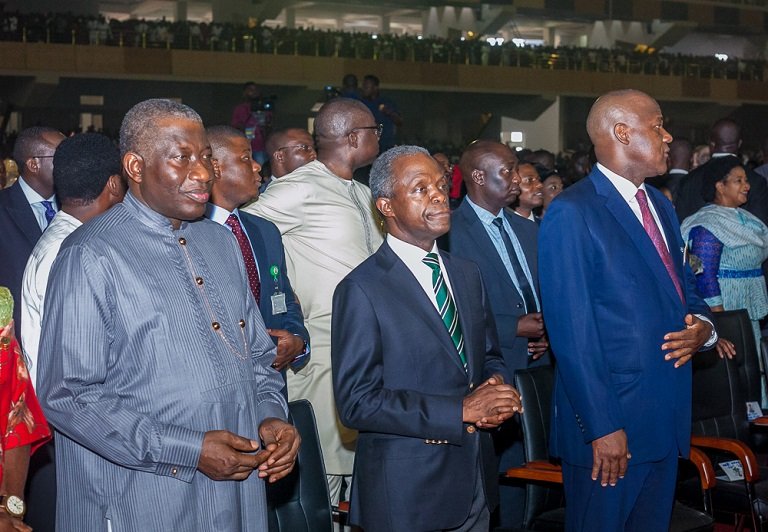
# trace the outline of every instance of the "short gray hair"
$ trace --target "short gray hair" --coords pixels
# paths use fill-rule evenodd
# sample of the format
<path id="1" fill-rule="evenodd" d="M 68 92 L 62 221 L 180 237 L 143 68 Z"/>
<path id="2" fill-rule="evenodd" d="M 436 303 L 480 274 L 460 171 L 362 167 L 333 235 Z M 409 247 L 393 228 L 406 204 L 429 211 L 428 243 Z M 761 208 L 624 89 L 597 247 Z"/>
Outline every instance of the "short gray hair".
<path id="1" fill-rule="evenodd" d="M 395 161 L 400 158 L 419 154 L 423 154 L 431 157 L 428 151 L 422 147 L 411 145 L 404 145 L 394 147 L 386 151 L 375 160 L 370 171 L 369 184 L 374 200 L 381 197 L 388 198 L 393 198 L 393 180 L 394 176 L 392 167 Z"/>
<path id="2" fill-rule="evenodd" d="M 121 124 L 119 144 L 121 156 L 129 152 L 133 152 L 143 156 L 150 154 L 156 145 L 158 138 L 157 121 L 170 117 L 197 122 L 203 124 L 200 115 L 189 106 L 167 99 L 148 99 L 137 104 L 127 112 Z"/>

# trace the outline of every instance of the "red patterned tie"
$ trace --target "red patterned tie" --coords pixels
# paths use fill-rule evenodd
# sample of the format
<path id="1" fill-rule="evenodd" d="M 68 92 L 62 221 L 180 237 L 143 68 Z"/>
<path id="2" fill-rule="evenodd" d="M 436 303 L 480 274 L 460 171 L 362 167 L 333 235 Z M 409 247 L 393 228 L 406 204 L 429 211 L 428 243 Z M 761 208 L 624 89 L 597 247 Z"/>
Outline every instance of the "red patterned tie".
<path id="1" fill-rule="evenodd" d="M 258 271 L 251 247 L 247 237 L 237 216 L 230 214 L 225 223 L 225 224 L 231 228 L 232 232 L 236 238 L 243 256 L 250 287 L 258 305 L 260 299 L 260 281 Z"/>
<path id="2" fill-rule="evenodd" d="M 681 301 L 685 301 L 680 283 L 672 261 L 671 257 L 659 228 L 654 219 L 649 207 L 646 192 L 642 189 L 638 189 L 636 196 L 642 215 L 643 225 L 646 232 L 651 239 L 677 291 Z"/>

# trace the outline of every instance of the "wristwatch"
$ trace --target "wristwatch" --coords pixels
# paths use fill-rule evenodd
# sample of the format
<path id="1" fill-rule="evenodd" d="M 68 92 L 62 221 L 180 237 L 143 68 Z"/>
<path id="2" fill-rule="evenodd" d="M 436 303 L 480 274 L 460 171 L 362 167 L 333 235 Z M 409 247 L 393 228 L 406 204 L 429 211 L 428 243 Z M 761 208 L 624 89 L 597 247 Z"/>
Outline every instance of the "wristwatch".
<path id="1" fill-rule="evenodd" d="M 26 506 L 23 500 L 17 496 L 13 495 L 2 495 L 0 498 L 0 508 L 4 510 L 12 517 L 20 519 L 24 517 L 26 510 Z"/>

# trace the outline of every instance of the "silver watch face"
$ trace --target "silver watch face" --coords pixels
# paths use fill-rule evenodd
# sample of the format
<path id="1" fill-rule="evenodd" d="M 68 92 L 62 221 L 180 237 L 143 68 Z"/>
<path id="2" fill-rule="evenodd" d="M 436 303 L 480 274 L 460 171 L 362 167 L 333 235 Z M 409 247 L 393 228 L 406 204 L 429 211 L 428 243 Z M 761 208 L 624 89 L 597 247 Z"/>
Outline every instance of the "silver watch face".
<path id="1" fill-rule="evenodd" d="M 16 516 L 21 516 L 24 514 L 25 506 L 24 501 L 15 495 L 10 495 L 5 500 L 5 506 L 9 514 Z"/>

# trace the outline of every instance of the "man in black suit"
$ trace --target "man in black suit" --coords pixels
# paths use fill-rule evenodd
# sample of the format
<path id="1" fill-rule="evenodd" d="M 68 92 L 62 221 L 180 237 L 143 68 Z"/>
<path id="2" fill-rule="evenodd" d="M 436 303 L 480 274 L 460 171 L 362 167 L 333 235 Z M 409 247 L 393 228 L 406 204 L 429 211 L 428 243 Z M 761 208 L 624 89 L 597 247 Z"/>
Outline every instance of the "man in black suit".
<path id="1" fill-rule="evenodd" d="M 668 195 L 675 204 L 681 181 L 685 179 L 690 170 L 693 148 L 690 142 L 684 138 L 676 137 L 669 144 L 669 150 L 667 164 L 668 169 L 666 173 L 659 176 L 651 176 L 646 179 L 646 183 L 651 185 L 660 190 L 666 195 Z"/>
<path id="2" fill-rule="evenodd" d="M 490 512 L 496 504 L 497 471 L 490 432 L 521 409 L 518 392 L 506 383 L 507 372 L 497 346 L 495 328 L 480 273 L 474 263 L 439 252 L 434 240 L 449 229 L 448 185 L 438 164 L 422 147 L 398 146 L 387 151 L 373 164 L 370 183 L 377 207 L 385 219 L 388 237 L 379 249 L 338 284 L 333 301 L 332 348 L 334 392 L 341 421 L 359 432 L 350 505 L 350 522 L 370 532 L 449 530 L 453 531 L 488 530 Z"/>
<path id="3" fill-rule="evenodd" d="M 21 301 L 21 287 L 24 270 L 28 259 L 37 241 L 55 214 L 57 207 L 54 194 L 53 179 L 53 155 L 58 145 L 65 137 L 54 129 L 46 127 L 34 127 L 23 130 L 16 139 L 13 156 L 21 174 L 17 182 L 9 188 L 0 190 L 0 255 L 0 286 L 8 287 L 17 303 Z M 21 304 L 16 304 L 14 311 L 14 316 L 17 340 L 21 338 L 20 319 Z"/>
<path id="4" fill-rule="evenodd" d="M 528 219 L 506 212 L 505 207 L 516 200 L 521 191 L 517 157 L 514 152 L 504 144 L 487 140 L 480 140 L 473 143 L 465 150 L 459 163 L 468 194 L 453 214 L 450 241 L 452 255 L 469 259 L 477 263 L 489 294 L 490 303 L 497 326 L 501 348 L 506 366 L 512 374 L 518 369 L 550 363 L 538 291 L 537 250 L 538 224 Z M 513 421 L 507 423 L 493 436 L 501 458 L 499 467 L 502 472 L 511 467 L 522 465 L 524 458 L 519 426 Z M 506 528 L 519 526 L 523 517 L 525 488 L 502 486 L 500 493 L 500 524 Z"/>
<path id="5" fill-rule="evenodd" d="M 681 181 L 675 204 L 677 215 L 680 222 L 700 209 L 705 203 L 701 194 L 703 179 L 708 172 L 708 164 L 705 163 L 692 171 Z M 710 133 L 710 147 L 712 159 L 729 156 L 737 157 L 742 142 L 740 125 L 731 119 L 725 118 L 717 121 L 712 127 Z M 768 184 L 764 178 L 752 170 L 747 169 L 746 172 L 750 187 L 748 199 L 743 208 L 761 219 L 764 223 L 768 224 Z"/>
<path id="6" fill-rule="evenodd" d="M 215 163 L 216 174 L 206 217 L 231 229 L 243 253 L 251 290 L 256 298 L 268 332 L 273 338 L 277 346 L 277 356 L 272 366 L 283 373 L 289 366 L 296 371 L 307 362 L 309 354 L 309 334 L 304 326 L 301 308 L 294 294 L 286 272 L 284 250 L 279 232 L 274 224 L 262 218 L 240 211 L 238 206 L 257 199 L 261 180 L 259 173 L 260 165 L 252 159 L 250 145 L 244 133 L 228 126 L 215 126 L 207 129 Z"/>

